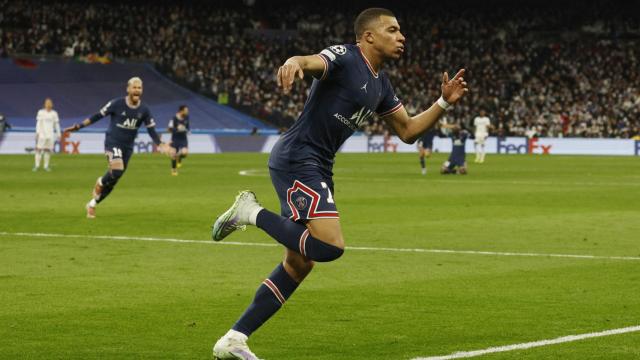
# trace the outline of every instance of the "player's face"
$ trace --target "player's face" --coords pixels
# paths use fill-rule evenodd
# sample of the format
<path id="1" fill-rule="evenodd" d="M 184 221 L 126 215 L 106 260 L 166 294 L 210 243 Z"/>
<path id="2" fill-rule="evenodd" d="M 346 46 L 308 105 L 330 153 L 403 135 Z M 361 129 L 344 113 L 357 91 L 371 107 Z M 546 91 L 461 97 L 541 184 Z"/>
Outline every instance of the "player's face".
<path id="1" fill-rule="evenodd" d="M 135 103 L 136 103 L 141 100 L 140 99 L 143 91 L 143 87 L 141 82 L 139 81 L 133 81 L 127 88 L 127 93 L 130 99 L 131 100 Z"/>
<path id="2" fill-rule="evenodd" d="M 189 113 L 189 109 L 185 107 L 182 111 L 182 115 L 184 116 L 188 116 Z"/>
<path id="3" fill-rule="evenodd" d="M 400 30 L 400 25 L 395 17 L 387 16 L 380 16 L 379 22 L 374 31 L 376 40 L 376 48 L 383 53 L 386 58 L 398 59 L 403 54 L 405 38 Z"/>
<path id="4" fill-rule="evenodd" d="M 53 105 L 52 100 L 48 99 L 46 99 L 44 105 L 45 109 L 49 111 L 53 108 Z"/>

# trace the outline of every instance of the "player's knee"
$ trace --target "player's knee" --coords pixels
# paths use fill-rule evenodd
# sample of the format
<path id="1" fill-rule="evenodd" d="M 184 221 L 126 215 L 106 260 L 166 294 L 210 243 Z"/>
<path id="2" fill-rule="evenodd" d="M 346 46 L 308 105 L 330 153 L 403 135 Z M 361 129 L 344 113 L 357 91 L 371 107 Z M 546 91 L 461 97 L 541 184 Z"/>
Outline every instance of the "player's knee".
<path id="1" fill-rule="evenodd" d="M 112 177 L 114 178 L 114 182 L 116 182 L 122 177 L 124 173 L 124 169 L 112 169 L 111 172 Z"/>
<path id="2" fill-rule="evenodd" d="M 310 248 L 308 252 L 307 256 L 313 260 L 319 262 L 330 262 L 336 260 L 342 256 L 344 252 L 344 248 L 332 245 L 321 241 L 316 239 L 312 239 L 310 243 Z"/>

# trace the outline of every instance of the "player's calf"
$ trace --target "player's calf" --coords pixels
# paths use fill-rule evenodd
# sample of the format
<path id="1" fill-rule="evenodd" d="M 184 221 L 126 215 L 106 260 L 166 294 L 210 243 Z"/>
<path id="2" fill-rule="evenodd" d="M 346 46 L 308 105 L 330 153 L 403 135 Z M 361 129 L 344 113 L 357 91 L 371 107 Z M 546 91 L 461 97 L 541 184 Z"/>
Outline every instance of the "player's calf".
<path id="1" fill-rule="evenodd" d="M 124 173 L 124 169 L 112 169 L 108 171 L 107 171 L 103 177 L 101 179 L 101 183 L 103 187 L 111 187 L 115 186 L 115 185 L 123 175 Z"/>

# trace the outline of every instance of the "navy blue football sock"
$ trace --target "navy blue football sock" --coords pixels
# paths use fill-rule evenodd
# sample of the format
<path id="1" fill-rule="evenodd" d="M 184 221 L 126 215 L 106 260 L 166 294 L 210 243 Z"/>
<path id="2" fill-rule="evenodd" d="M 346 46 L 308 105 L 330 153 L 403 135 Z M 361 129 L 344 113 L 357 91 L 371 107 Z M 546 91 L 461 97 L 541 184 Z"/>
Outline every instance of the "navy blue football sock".
<path id="1" fill-rule="evenodd" d="M 114 186 L 118 181 L 120 177 L 122 177 L 124 170 L 108 170 L 105 174 L 101 179 L 101 181 L 102 185 L 107 187 L 112 186 Z"/>
<path id="2" fill-rule="evenodd" d="M 294 222 L 289 219 L 271 212 L 263 208 L 258 214 L 256 218 L 256 225 L 286 247 L 301 254 L 309 259 L 320 262 L 326 262 L 335 260 L 343 254 L 344 250 L 340 248 L 321 241 L 311 236 L 308 229 L 304 226 Z"/>
<path id="3" fill-rule="evenodd" d="M 105 174 L 101 179 L 102 186 L 102 190 L 99 197 L 96 200 L 97 203 L 99 203 L 105 199 L 111 192 L 124 172 L 124 170 L 108 170 Z"/>
<path id="4" fill-rule="evenodd" d="M 103 186 L 102 190 L 99 197 L 96 200 L 97 203 L 99 203 L 105 199 L 111 192 L 113 190 L 113 186 Z"/>
<path id="5" fill-rule="evenodd" d="M 109 186 L 113 183 L 115 182 L 115 178 L 112 175 L 111 171 L 109 169 L 103 176 L 101 179 L 102 186 L 105 187 Z"/>
<path id="6" fill-rule="evenodd" d="M 426 168 L 425 167 L 425 159 L 424 157 L 420 157 L 420 164 L 422 169 Z"/>
<path id="7" fill-rule="evenodd" d="M 172 167 L 172 169 L 176 169 L 176 163 L 177 163 L 176 159 L 172 159 L 171 161 Z"/>
<path id="8" fill-rule="evenodd" d="M 279 264 L 267 279 L 265 279 L 258 289 L 252 303 L 245 312 L 235 324 L 232 329 L 249 336 L 281 308 L 285 301 L 289 298 L 299 285 L 286 271 L 283 265 Z"/>

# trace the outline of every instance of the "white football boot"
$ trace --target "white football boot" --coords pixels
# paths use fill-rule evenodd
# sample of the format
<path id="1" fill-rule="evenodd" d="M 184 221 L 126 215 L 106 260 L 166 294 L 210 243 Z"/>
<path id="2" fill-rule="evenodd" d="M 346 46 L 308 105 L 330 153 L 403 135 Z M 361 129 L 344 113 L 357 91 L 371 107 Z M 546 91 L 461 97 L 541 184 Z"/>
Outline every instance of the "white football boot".
<path id="1" fill-rule="evenodd" d="M 85 205 L 86 213 L 86 217 L 90 219 L 92 219 L 96 218 L 96 211 L 95 206 L 92 206 L 91 201 Z"/>
<path id="2" fill-rule="evenodd" d="M 217 341 L 213 348 L 213 355 L 215 360 L 260 360 L 249 348 L 247 344 L 246 345 L 247 336 L 239 332 L 232 330 L 228 330 L 230 331 Z"/>
<path id="3" fill-rule="evenodd" d="M 255 225 L 255 218 L 257 214 L 262 208 L 258 202 L 255 195 L 252 191 L 246 190 L 240 192 L 232 206 L 224 213 L 218 217 L 212 227 L 212 238 L 216 241 L 220 241 L 236 230 L 245 230 L 247 225 L 251 224 Z"/>

